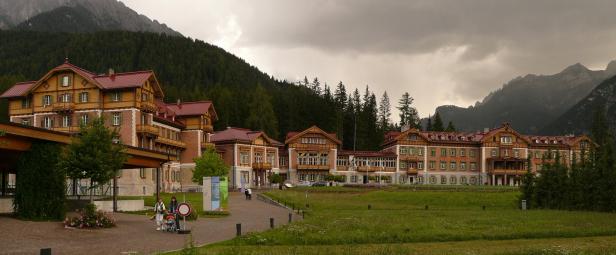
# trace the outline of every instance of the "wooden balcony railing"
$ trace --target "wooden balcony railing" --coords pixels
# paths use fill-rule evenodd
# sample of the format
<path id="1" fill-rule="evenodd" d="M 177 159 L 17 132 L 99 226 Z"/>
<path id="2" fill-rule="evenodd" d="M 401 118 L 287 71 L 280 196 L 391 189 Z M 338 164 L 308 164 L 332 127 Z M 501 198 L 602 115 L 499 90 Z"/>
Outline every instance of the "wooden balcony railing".
<path id="1" fill-rule="evenodd" d="M 418 169 L 408 169 L 407 168 L 406 173 L 410 175 L 414 175 L 418 174 Z"/>
<path id="2" fill-rule="evenodd" d="M 257 162 L 259 163 L 254 163 L 252 164 L 252 168 L 256 170 L 271 170 L 272 166 L 270 163 L 262 162 Z"/>
<path id="3" fill-rule="evenodd" d="M 51 130 L 55 131 L 64 132 L 72 133 L 76 133 L 80 132 L 80 127 L 78 126 L 71 126 L 67 127 L 53 127 Z"/>
<path id="4" fill-rule="evenodd" d="M 142 111 L 146 112 L 150 112 L 150 113 L 158 111 L 156 105 L 152 102 L 143 101 L 141 102 L 139 107 Z"/>
<path id="5" fill-rule="evenodd" d="M 183 142 L 174 140 L 161 137 L 157 137 L 155 141 L 155 142 L 164 144 L 168 145 L 182 148 L 186 148 L 186 144 Z"/>
<path id="6" fill-rule="evenodd" d="M 208 132 L 206 133 L 211 133 L 215 130 L 213 130 L 213 126 L 211 125 L 203 125 L 203 131 Z"/>
<path id="7" fill-rule="evenodd" d="M 330 166 L 328 165 L 308 165 L 298 164 L 297 167 L 298 170 L 329 170 L 330 168 Z"/>
<path id="8" fill-rule="evenodd" d="M 137 124 L 136 127 L 136 131 L 137 133 L 148 134 L 154 136 L 158 136 L 159 132 L 159 131 L 158 127 L 152 125 L 144 124 Z"/>
<path id="9" fill-rule="evenodd" d="M 403 161 L 408 161 L 419 162 L 424 160 L 424 156 L 412 155 L 399 155 L 400 160 Z"/>
<path id="10" fill-rule="evenodd" d="M 492 169 L 488 170 L 488 173 L 494 175 L 523 175 L 527 172 L 526 170 L 516 169 Z"/>
<path id="11" fill-rule="evenodd" d="M 71 102 L 57 102 L 52 104 L 52 110 L 55 112 L 70 112 L 74 111 L 75 107 L 75 104 Z"/>

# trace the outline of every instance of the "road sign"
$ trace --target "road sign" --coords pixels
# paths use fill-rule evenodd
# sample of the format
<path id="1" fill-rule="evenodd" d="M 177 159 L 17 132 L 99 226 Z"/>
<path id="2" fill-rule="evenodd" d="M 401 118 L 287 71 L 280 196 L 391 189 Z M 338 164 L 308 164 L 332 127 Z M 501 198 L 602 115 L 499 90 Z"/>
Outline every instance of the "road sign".
<path id="1" fill-rule="evenodd" d="M 183 217 L 190 215 L 192 211 L 192 209 L 189 204 L 185 203 L 180 203 L 178 206 L 178 214 L 181 216 L 185 216 Z"/>

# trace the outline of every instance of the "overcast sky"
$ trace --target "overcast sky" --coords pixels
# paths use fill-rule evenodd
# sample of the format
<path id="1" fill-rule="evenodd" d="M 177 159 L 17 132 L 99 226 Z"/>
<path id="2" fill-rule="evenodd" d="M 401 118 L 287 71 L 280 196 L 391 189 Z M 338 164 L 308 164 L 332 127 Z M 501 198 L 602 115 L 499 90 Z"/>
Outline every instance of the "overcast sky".
<path id="1" fill-rule="evenodd" d="M 422 117 L 434 112 L 436 106 L 450 104 L 467 107 L 515 77 L 529 73 L 540 74 L 553 74 L 578 61 L 591 69 L 604 69 L 609 61 L 616 58 L 616 1 L 540 1 L 536 0 L 494 1 L 453 0 L 449 1 L 369 0 L 243 0 L 120 0 L 138 12 L 167 25 L 185 35 L 217 45 L 278 78 L 292 81 L 315 76 L 333 86 L 342 80 L 349 90 L 359 87 L 362 92 L 367 84 L 379 97 L 386 89 L 394 106 L 403 92 L 409 92 L 415 99 L 414 103 Z"/>

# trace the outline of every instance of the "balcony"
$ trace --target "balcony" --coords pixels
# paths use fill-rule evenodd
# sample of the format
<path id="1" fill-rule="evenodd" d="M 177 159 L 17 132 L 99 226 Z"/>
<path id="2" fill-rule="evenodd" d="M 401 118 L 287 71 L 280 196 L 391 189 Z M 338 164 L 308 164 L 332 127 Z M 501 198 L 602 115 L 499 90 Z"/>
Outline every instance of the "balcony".
<path id="1" fill-rule="evenodd" d="M 327 171 L 331 168 L 330 167 L 329 165 L 310 165 L 298 164 L 297 167 L 298 170 L 323 170 Z"/>
<path id="2" fill-rule="evenodd" d="M 215 149 L 215 144 L 208 142 L 202 142 L 201 144 L 201 148 L 205 149 L 210 148 Z"/>
<path id="3" fill-rule="evenodd" d="M 73 112 L 75 108 L 75 104 L 71 102 L 57 102 L 52 104 L 52 110 L 55 112 L 59 112 L 64 113 Z"/>
<path id="4" fill-rule="evenodd" d="M 204 131 L 208 133 L 213 133 L 213 126 L 211 125 L 203 125 L 203 129 L 202 127 L 203 131 Z"/>
<path id="5" fill-rule="evenodd" d="M 152 125 L 144 124 L 137 124 L 136 127 L 136 132 L 139 133 L 146 135 L 158 136 L 159 132 L 159 131 L 158 127 Z"/>
<path id="6" fill-rule="evenodd" d="M 417 162 L 422 161 L 424 160 L 424 156 L 412 155 L 399 155 L 399 159 L 402 161 L 406 161 Z"/>
<path id="7" fill-rule="evenodd" d="M 516 169 L 492 169 L 487 171 L 489 172 L 488 173 L 492 175 L 522 175 L 526 174 L 527 171 L 526 170 Z"/>
<path id="8" fill-rule="evenodd" d="M 157 111 L 157 109 L 156 105 L 152 102 L 142 101 L 139 107 L 141 111 L 152 113 Z"/>
<path id="9" fill-rule="evenodd" d="M 252 164 L 252 168 L 255 170 L 271 170 L 272 166 L 270 163 L 260 162 L 256 163 L 254 163 Z"/>
<path id="10" fill-rule="evenodd" d="M 406 172 L 408 175 L 417 175 L 418 173 L 418 169 L 407 169 Z"/>
<path id="11" fill-rule="evenodd" d="M 155 141 L 155 142 L 171 146 L 183 148 L 186 148 L 186 144 L 183 142 L 174 140 L 161 137 L 157 137 Z"/>
<path id="12" fill-rule="evenodd" d="M 53 127 L 52 130 L 55 131 L 71 133 L 79 133 L 80 131 L 80 127 L 78 126 L 71 126 L 69 127 Z"/>

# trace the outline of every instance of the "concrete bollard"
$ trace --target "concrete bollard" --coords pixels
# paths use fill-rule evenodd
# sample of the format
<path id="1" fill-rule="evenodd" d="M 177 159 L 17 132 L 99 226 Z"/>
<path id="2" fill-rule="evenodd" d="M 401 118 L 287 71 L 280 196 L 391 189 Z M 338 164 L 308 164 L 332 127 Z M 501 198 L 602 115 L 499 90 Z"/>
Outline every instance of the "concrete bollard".
<path id="1" fill-rule="evenodd" d="M 368 210 L 372 209 L 371 208 L 371 204 L 368 205 Z"/>
<path id="2" fill-rule="evenodd" d="M 292 221 L 292 213 L 289 213 L 288 218 L 288 222 L 291 223 Z"/>
<path id="3" fill-rule="evenodd" d="M 241 236 L 241 223 L 237 223 L 236 226 L 236 236 Z"/>
<path id="4" fill-rule="evenodd" d="M 425 210 L 428 210 L 429 208 L 429 206 L 427 205 L 425 205 Z"/>
<path id="5" fill-rule="evenodd" d="M 274 218 L 270 218 L 270 228 L 273 229 L 274 227 Z"/>
<path id="6" fill-rule="evenodd" d="M 486 210 L 486 206 L 484 204 L 482 207 L 482 210 L 486 211 L 484 210 Z"/>

